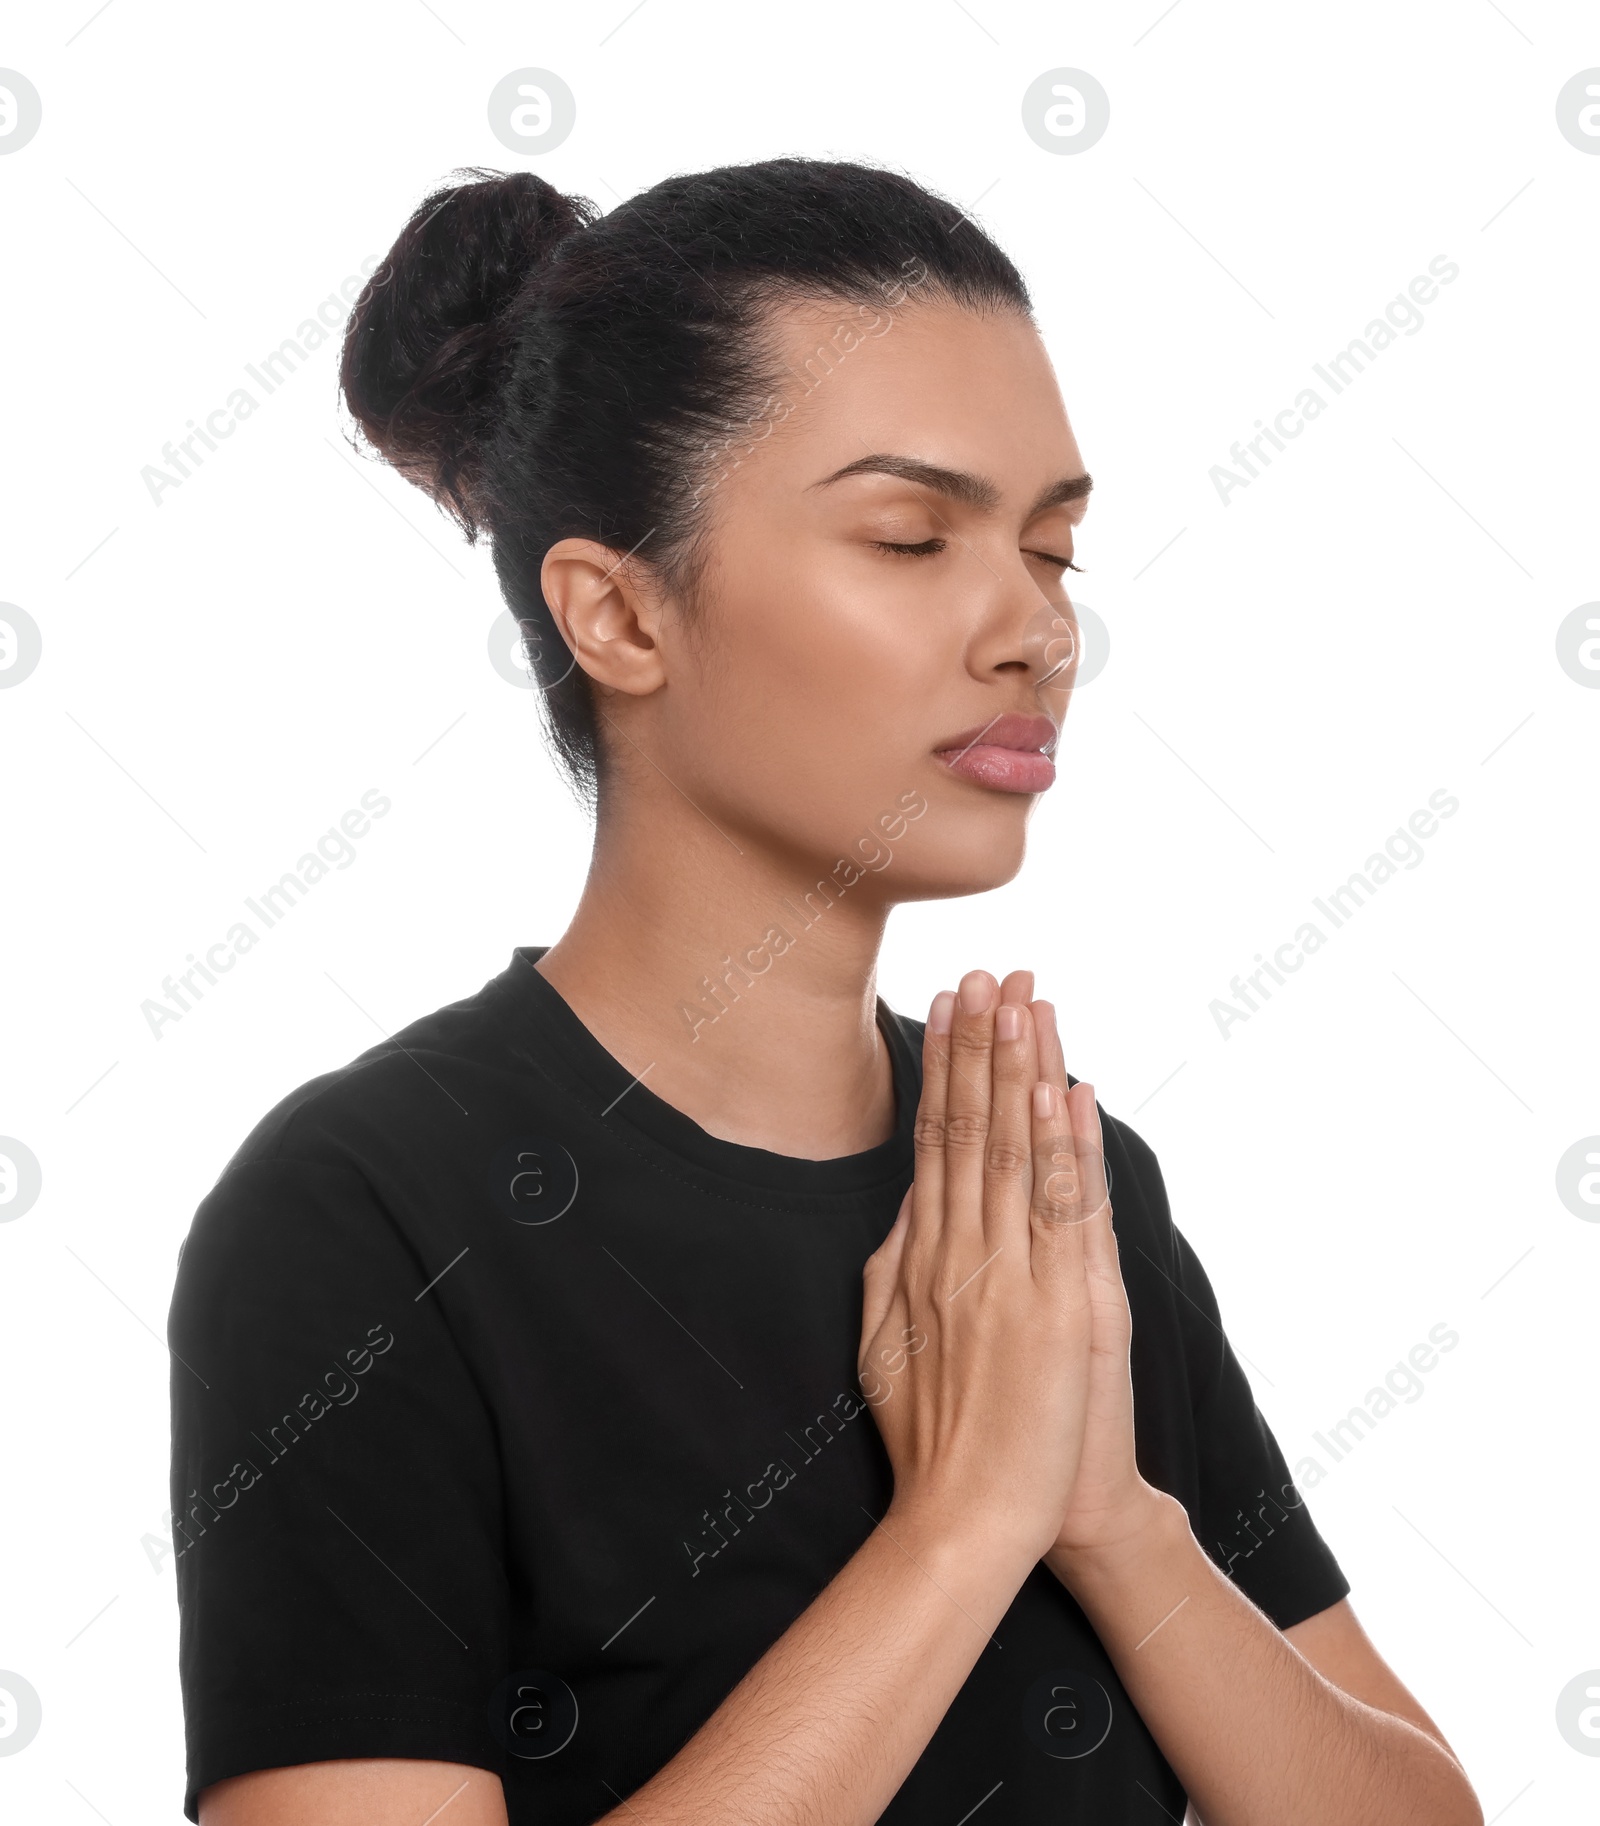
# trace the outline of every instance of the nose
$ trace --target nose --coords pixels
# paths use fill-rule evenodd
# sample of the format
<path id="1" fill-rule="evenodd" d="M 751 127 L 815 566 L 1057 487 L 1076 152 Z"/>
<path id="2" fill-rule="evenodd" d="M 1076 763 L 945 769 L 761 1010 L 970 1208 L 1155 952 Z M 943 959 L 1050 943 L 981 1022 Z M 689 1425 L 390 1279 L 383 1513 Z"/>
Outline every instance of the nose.
<path id="1" fill-rule="evenodd" d="M 1069 689 L 1080 655 L 1080 638 L 1078 625 L 1069 604 L 1063 607 L 1041 599 L 1033 611 L 1024 632 L 1023 643 L 1032 670 L 1036 689 Z"/>

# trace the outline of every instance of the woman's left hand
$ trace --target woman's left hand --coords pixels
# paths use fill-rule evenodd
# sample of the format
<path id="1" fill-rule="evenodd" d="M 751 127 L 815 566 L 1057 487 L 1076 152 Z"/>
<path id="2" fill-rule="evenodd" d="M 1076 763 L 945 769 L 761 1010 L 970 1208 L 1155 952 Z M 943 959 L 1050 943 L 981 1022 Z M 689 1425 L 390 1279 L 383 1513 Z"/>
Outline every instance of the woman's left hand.
<path id="1" fill-rule="evenodd" d="M 1032 999 L 1032 972 L 1013 972 L 1002 982 L 1000 999 L 1028 1003 L 1034 1016 L 1040 1077 L 1054 1083 L 1066 1098 L 1072 1121 L 1092 1313 L 1087 1428 L 1076 1482 L 1056 1541 L 1046 1559 L 1059 1573 L 1138 1534 L 1169 1500 L 1141 1476 L 1136 1464 L 1130 1360 L 1131 1317 L 1112 1220 L 1098 1109 L 1092 1085 L 1081 1083 L 1070 1089 L 1051 1003 Z"/>

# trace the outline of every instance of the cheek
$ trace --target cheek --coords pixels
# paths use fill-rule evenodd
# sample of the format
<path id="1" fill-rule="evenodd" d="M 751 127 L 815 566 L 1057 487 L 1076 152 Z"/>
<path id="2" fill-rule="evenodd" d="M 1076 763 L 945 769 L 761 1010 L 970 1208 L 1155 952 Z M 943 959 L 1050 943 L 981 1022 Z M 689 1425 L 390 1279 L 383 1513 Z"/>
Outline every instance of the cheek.
<path id="1" fill-rule="evenodd" d="M 868 828 L 869 815 L 893 806 L 898 794 L 916 782 L 910 761 L 924 750 L 938 660 L 914 634 L 915 604 L 907 600 L 908 584 L 896 576 L 892 590 L 860 576 L 860 566 L 820 564 L 768 566 L 759 577 L 724 578 L 717 605 L 703 632 L 695 691 L 679 696 L 682 711 L 673 743 L 717 796 L 742 803 L 796 833 L 814 826 L 819 841 L 840 826 Z"/>
<path id="2" fill-rule="evenodd" d="M 879 556 L 847 544 L 824 549 L 799 595 L 795 622 L 825 688 L 852 693 L 860 689 L 890 700 L 913 699 L 960 669 L 963 633 L 960 603 L 953 595 L 951 570 L 937 561 Z"/>
<path id="3" fill-rule="evenodd" d="M 927 628 L 908 576 L 875 574 L 854 551 L 826 547 L 741 580 L 739 591 L 726 595 L 718 623 L 722 633 L 711 669 L 730 710 L 809 728 L 855 726 L 866 739 L 871 727 L 861 727 L 868 706 L 906 697 L 935 661 L 917 627 Z"/>

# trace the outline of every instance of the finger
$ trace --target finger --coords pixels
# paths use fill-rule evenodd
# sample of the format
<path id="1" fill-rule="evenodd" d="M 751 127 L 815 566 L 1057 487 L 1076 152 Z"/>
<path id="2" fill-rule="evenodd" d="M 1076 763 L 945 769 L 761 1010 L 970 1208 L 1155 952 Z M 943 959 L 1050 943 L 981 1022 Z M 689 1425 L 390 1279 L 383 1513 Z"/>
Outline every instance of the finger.
<path id="1" fill-rule="evenodd" d="M 946 989 L 933 997 L 924 1031 L 922 1084 L 914 1132 L 914 1169 L 911 1222 L 932 1241 L 942 1233 L 945 1190 L 945 1130 L 950 1059 L 950 1031 L 956 996 Z"/>
<path id="2" fill-rule="evenodd" d="M 1034 991 L 1034 972 L 1027 970 L 1020 970 L 1009 973 L 1001 982 L 999 999 L 1003 1003 L 1008 1002 L 1027 1003 L 1032 1000 Z"/>
<path id="3" fill-rule="evenodd" d="M 943 1230 L 947 1243 L 962 1235 L 973 1248 L 982 1242 L 985 1161 L 992 1114 L 992 1046 L 997 983 L 988 971 L 974 970 L 963 976 L 952 1017 L 945 1122 Z"/>
<path id="4" fill-rule="evenodd" d="M 1103 1243 L 1110 1241 L 1110 1215 L 1109 1190 L 1103 1150 L 1103 1134 L 1093 1085 L 1080 1080 L 1067 1094 L 1081 1187 L 1081 1218 L 1087 1228 Z M 1100 1247 L 1098 1255 L 1104 1257 L 1106 1248 Z"/>
<path id="5" fill-rule="evenodd" d="M 1031 1098 L 1033 1162 L 1029 1212 L 1032 1268 L 1036 1281 L 1083 1295 L 1084 1283 L 1083 1226 L 1081 1222 L 1081 1184 L 1070 1113 L 1060 1089 L 1042 1077 L 1036 1081 Z"/>
<path id="6" fill-rule="evenodd" d="M 1046 1000 L 1035 1000 L 1030 1005 L 1034 1017 L 1039 1063 L 1039 1076 L 1057 1085 L 1064 1095 L 1068 1089 L 1066 1068 L 1053 1004 Z"/>
<path id="7" fill-rule="evenodd" d="M 992 1063 L 993 1097 L 983 1190 L 984 1260 L 1008 1245 L 1020 1249 L 1026 1241 L 1032 1182 L 1032 1088 L 1038 1078 L 1031 1018 L 1025 1002 L 1002 1002 L 996 1009 Z"/>

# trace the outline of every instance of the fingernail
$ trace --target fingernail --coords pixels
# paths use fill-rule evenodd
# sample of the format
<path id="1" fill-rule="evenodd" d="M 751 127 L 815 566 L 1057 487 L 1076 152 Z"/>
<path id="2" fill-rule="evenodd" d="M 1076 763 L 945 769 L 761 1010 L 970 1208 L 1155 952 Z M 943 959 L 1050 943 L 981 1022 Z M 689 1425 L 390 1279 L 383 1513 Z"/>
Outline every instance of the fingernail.
<path id="1" fill-rule="evenodd" d="M 946 990 L 938 993 L 932 1001 L 926 1026 L 928 1031 L 938 1035 L 948 1034 L 951 1030 L 956 998 L 953 992 Z"/>
<path id="2" fill-rule="evenodd" d="M 1033 1109 L 1035 1117 L 1042 1121 L 1049 1119 L 1053 1112 L 1053 1086 L 1047 1081 L 1040 1081 L 1035 1084 L 1033 1091 Z"/>
<path id="3" fill-rule="evenodd" d="M 996 1028 L 997 1038 L 1003 1042 L 1013 1042 L 1019 1038 L 1022 1030 L 1022 1013 L 1019 1005 L 1007 1002 L 1000 1005 L 996 1017 Z"/>
<path id="4" fill-rule="evenodd" d="M 963 1012 L 971 1016 L 980 1015 L 988 1010 L 992 996 L 992 986 L 986 972 L 972 971 L 963 977 L 960 986 L 960 1004 Z"/>

